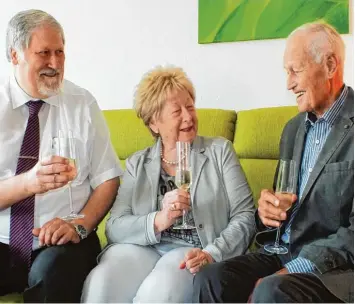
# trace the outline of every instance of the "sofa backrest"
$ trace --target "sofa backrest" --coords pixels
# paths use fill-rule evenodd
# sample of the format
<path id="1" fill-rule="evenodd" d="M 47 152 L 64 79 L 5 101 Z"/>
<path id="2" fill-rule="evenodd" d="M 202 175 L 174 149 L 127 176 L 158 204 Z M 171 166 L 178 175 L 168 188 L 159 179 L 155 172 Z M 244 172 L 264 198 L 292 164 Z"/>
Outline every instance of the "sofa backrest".
<path id="1" fill-rule="evenodd" d="M 203 136 L 221 136 L 226 138 L 233 143 L 250 186 L 252 190 L 256 205 L 262 188 L 272 188 L 273 179 L 278 157 L 279 141 L 283 127 L 290 118 L 297 114 L 297 107 L 279 107 L 277 108 L 271 108 L 252 110 L 236 112 L 231 110 L 213 109 L 198 109 L 197 113 L 199 121 L 199 129 L 198 133 Z M 135 112 L 129 109 L 123 110 L 109 110 L 103 111 L 106 120 L 111 134 L 111 140 L 115 150 L 121 162 L 123 168 L 125 168 L 125 160 L 132 154 L 153 144 L 154 140 L 151 134 L 141 120 L 137 118 Z M 97 232 L 99 236 L 102 248 L 106 245 L 107 241 L 105 235 L 105 223 L 108 216 L 100 224 Z"/>
<path id="2" fill-rule="evenodd" d="M 233 142 L 236 151 L 239 158 L 247 179 L 252 190 L 255 203 L 259 197 L 261 189 L 266 188 L 271 188 L 279 154 L 279 142 L 282 130 L 288 120 L 297 114 L 297 107 L 276 107 L 260 109 L 241 111 L 237 113 L 231 110 L 213 109 L 198 109 L 197 114 L 199 121 L 199 135 L 206 136 L 222 136 Z M 125 167 L 125 159 L 135 152 L 143 149 L 153 144 L 154 140 L 147 128 L 131 109 L 123 109 L 121 110 L 107 110 L 103 111 L 105 117 L 110 130 L 112 143 L 123 167 Z"/>
<path id="3" fill-rule="evenodd" d="M 114 148 L 120 160 L 122 167 L 125 168 L 125 159 L 135 152 L 143 149 L 153 144 L 154 140 L 151 134 L 141 120 L 137 118 L 134 110 L 130 109 L 122 109 L 118 110 L 104 110 L 103 113 L 110 131 L 111 139 Z M 211 109 L 198 109 L 197 113 L 199 121 L 199 128 L 198 133 L 203 136 L 221 136 L 226 138 L 233 142 L 237 113 L 231 110 Z M 105 218 L 100 224 L 97 231 L 102 249 L 108 243 L 105 235 L 105 225 L 108 215 Z"/>
<path id="4" fill-rule="evenodd" d="M 104 110 L 103 113 L 107 122 L 110 131 L 112 143 L 117 154 L 120 159 L 122 166 L 125 167 L 125 159 L 135 152 L 143 149 L 153 144 L 154 140 L 151 134 L 140 118 L 137 117 L 134 110 L 128 109 L 124 109 L 120 110 Z M 199 122 L 198 133 L 203 136 L 221 136 L 226 138 L 233 142 L 236 120 L 237 115 L 235 111 L 218 109 L 198 109 L 197 114 Z"/>
<path id="5" fill-rule="evenodd" d="M 235 135 L 233 143 L 237 154 L 239 158 L 249 184 L 252 190 L 255 203 L 257 206 L 257 201 L 260 195 L 260 191 L 265 188 L 271 189 L 273 185 L 273 180 L 279 156 L 279 143 L 282 131 L 287 122 L 298 113 L 297 107 L 291 106 L 281 107 L 258 109 L 237 112 L 237 121 Z"/>

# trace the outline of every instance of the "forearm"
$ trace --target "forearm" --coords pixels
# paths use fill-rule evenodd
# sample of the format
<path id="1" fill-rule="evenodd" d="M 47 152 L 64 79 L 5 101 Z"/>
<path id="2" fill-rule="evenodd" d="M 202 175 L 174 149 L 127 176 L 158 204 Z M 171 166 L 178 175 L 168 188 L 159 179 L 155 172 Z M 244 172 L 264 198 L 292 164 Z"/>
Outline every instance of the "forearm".
<path id="1" fill-rule="evenodd" d="M 247 249 L 251 242 L 255 232 L 255 227 L 253 221 L 253 212 L 246 212 L 246 214 L 241 214 L 235 217 L 221 233 L 219 237 L 215 239 L 212 243 L 207 245 L 204 249 L 207 252 L 212 256 L 215 261 L 219 262 L 226 259 L 230 258 L 234 256 L 243 254 Z"/>
<path id="2" fill-rule="evenodd" d="M 80 213 L 84 215 L 84 218 L 73 221 L 73 223 L 80 224 L 86 228 L 89 234 L 93 229 L 95 229 L 110 209 L 111 208 L 116 197 L 119 186 L 119 178 L 118 177 L 109 180 L 103 183 L 96 188 L 91 195 L 87 203 Z"/>
<path id="3" fill-rule="evenodd" d="M 14 204 L 34 194 L 26 188 L 26 174 L 21 174 L 4 180 L 0 181 L 0 210 L 6 209 L 10 207 Z"/>
<path id="4" fill-rule="evenodd" d="M 169 227 L 166 227 L 167 224 L 165 218 L 163 217 L 167 215 L 164 215 L 162 211 L 158 211 L 154 217 L 153 228 L 154 226 L 154 232 L 156 235 L 159 234 L 168 228 Z"/>
<path id="5" fill-rule="evenodd" d="M 106 224 L 106 235 L 109 243 L 126 243 L 135 244 L 143 246 L 151 245 L 155 244 L 159 242 L 155 233 L 154 228 L 154 219 L 157 212 L 153 212 L 146 215 L 132 215 L 128 210 L 125 212 L 120 212 L 119 215 L 112 213 Z"/>

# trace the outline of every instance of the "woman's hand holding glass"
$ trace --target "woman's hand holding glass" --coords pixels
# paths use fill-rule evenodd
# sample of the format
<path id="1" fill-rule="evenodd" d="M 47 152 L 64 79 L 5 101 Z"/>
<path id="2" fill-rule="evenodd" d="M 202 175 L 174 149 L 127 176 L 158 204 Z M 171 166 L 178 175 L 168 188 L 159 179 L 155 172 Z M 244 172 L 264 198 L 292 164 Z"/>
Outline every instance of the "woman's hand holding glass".
<path id="1" fill-rule="evenodd" d="M 72 168 L 69 164 L 68 159 L 60 156 L 48 156 L 39 161 L 35 166 L 24 175 L 25 179 L 24 183 L 26 191 L 32 195 L 37 194 L 44 193 L 50 190 L 56 189 L 64 186 L 68 184 L 73 178 L 71 172 Z"/>
<path id="2" fill-rule="evenodd" d="M 155 222 L 154 224 L 156 232 L 160 232 L 165 230 L 173 225 L 179 217 L 181 217 L 183 213 L 183 210 L 190 210 L 190 193 L 180 189 L 176 189 L 165 193 L 162 203 L 163 205 L 162 209 L 157 214 L 155 218 Z"/>

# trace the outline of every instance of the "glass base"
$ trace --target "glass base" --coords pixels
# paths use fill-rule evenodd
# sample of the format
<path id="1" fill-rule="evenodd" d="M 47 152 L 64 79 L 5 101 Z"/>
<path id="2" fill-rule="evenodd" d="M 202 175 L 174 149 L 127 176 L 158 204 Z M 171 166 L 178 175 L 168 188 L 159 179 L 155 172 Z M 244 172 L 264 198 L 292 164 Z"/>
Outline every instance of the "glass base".
<path id="1" fill-rule="evenodd" d="M 85 217 L 85 216 L 81 214 L 72 213 L 68 215 L 60 218 L 63 220 L 69 222 L 76 219 L 80 219 Z"/>
<path id="2" fill-rule="evenodd" d="M 180 230 L 189 230 L 194 229 L 197 227 L 187 224 L 180 224 L 182 225 L 173 226 L 173 229 Z"/>
<path id="3" fill-rule="evenodd" d="M 286 254 L 288 253 L 288 249 L 284 246 L 280 245 L 276 246 L 275 244 L 269 244 L 264 246 L 264 250 L 270 253 L 279 254 Z"/>

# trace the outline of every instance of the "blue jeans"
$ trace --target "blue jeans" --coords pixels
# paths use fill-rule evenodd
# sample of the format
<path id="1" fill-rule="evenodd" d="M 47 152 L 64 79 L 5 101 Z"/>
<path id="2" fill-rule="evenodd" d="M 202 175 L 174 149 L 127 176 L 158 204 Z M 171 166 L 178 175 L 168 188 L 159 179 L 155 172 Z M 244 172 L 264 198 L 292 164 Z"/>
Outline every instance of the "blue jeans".
<path id="1" fill-rule="evenodd" d="M 192 285 L 193 275 L 186 269 L 180 269 L 179 266 L 185 255 L 192 248 L 169 243 L 163 243 L 152 246 L 143 246 L 131 244 L 113 244 L 106 248 L 101 255 L 98 266 L 94 268 L 88 276 L 84 285 L 82 297 L 82 302 L 87 303 L 130 303 L 134 302 L 143 303 L 178 303 L 191 302 L 192 296 Z"/>

